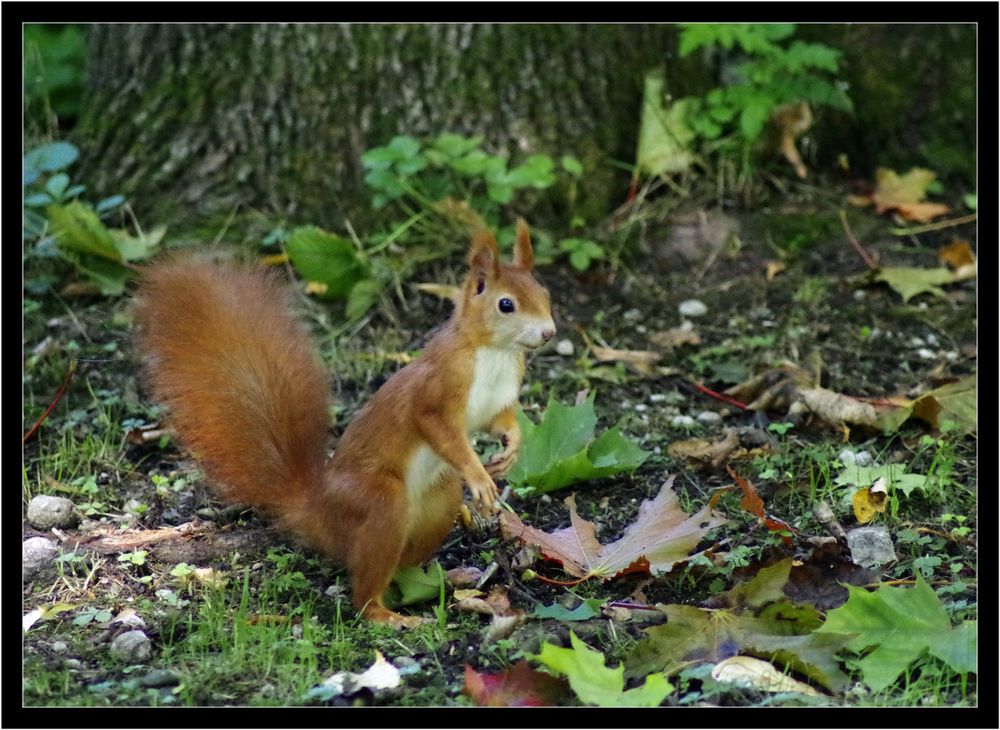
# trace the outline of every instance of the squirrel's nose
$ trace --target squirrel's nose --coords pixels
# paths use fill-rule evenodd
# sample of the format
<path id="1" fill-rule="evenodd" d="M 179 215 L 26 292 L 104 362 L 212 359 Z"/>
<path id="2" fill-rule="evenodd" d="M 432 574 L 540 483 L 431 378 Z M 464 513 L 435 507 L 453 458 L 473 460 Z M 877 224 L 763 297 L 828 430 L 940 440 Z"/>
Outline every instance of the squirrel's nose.
<path id="1" fill-rule="evenodd" d="M 549 329 L 545 329 L 540 332 L 541 338 L 546 342 L 550 341 L 556 332 L 554 328 Z"/>

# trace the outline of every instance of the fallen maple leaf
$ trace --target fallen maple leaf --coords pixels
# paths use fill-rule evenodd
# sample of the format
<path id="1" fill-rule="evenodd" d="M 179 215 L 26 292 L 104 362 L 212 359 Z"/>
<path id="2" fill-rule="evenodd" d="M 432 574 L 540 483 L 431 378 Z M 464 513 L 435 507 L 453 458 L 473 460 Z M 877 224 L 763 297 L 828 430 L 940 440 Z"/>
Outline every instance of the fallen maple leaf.
<path id="1" fill-rule="evenodd" d="M 876 190 L 871 196 L 871 200 L 875 204 L 876 212 L 880 214 L 894 209 L 903 219 L 921 222 L 928 222 L 933 218 L 948 212 L 949 208 L 942 204 L 923 202 L 928 188 L 937 176 L 933 171 L 921 168 L 914 168 L 902 176 L 888 168 L 879 168 L 876 172 Z"/>
<path id="2" fill-rule="evenodd" d="M 684 605 L 656 605 L 667 617 L 667 623 L 646 630 L 647 635 L 626 659 L 626 675 L 630 677 L 644 676 L 652 671 L 663 671 L 668 677 L 693 664 L 720 662 L 738 654 L 750 654 L 778 662 L 836 691 L 846 684 L 847 678 L 840 669 L 835 653 L 850 640 L 849 636 L 813 634 L 821 623 L 820 613 L 810 606 L 795 606 L 782 597 L 781 592 L 793 565 L 789 558 L 764 570 L 750 582 L 729 592 L 733 608 L 713 610 Z"/>
<path id="3" fill-rule="evenodd" d="M 571 687 L 579 699 L 585 703 L 603 707 L 658 706 L 674 689 L 663 675 L 655 672 L 646 677 L 643 685 L 625 691 L 624 668 L 621 663 L 614 669 L 606 667 L 604 653 L 589 648 L 570 630 L 571 648 L 558 647 L 547 642 L 542 644 L 539 654 L 533 657 L 551 670 L 567 676 Z"/>
<path id="4" fill-rule="evenodd" d="M 975 672 L 977 663 L 976 638 L 977 622 L 969 620 L 953 628 L 946 608 L 932 588 L 917 574 L 914 588 L 883 586 L 873 592 L 849 586 L 850 598 L 846 604 L 829 612 L 826 621 L 817 631 L 817 635 L 843 635 L 851 640 L 846 649 L 860 653 L 877 646 L 857 662 L 866 683 L 872 690 L 878 691 L 890 685 L 914 661 L 925 651 L 942 660 L 957 672 Z"/>
<path id="5" fill-rule="evenodd" d="M 469 665 L 465 665 L 465 685 L 462 691 L 480 706 L 503 707 L 537 707 L 554 705 L 569 689 L 566 681 L 535 669 L 523 660 L 503 671 L 491 674 L 477 672 Z"/>
<path id="6" fill-rule="evenodd" d="M 655 499 L 642 501 L 637 518 L 625 531 L 620 539 L 607 545 L 601 545 L 596 536 L 596 525 L 578 516 L 573 494 L 563 501 L 570 509 L 571 526 L 549 533 L 527 526 L 512 512 L 501 512 L 501 524 L 505 537 L 538 546 L 546 558 L 560 563 L 566 572 L 582 581 L 592 577 L 610 579 L 623 574 L 637 572 L 654 574 L 669 572 L 677 564 L 695 556 L 689 554 L 710 530 L 729 522 L 713 510 L 722 493 L 715 494 L 703 508 L 692 516 L 683 512 L 672 488 L 674 477 L 670 476 L 664 483 Z"/>
<path id="7" fill-rule="evenodd" d="M 977 375 L 973 373 L 955 382 L 949 383 L 924 394 L 915 400 L 897 399 L 899 407 L 882 415 L 879 420 L 879 426 L 887 433 L 895 432 L 907 420 L 912 416 L 925 421 L 935 429 L 940 429 L 942 422 L 947 421 L 956 424 L 960 433 L 975 433 L 977 429 Z"/>

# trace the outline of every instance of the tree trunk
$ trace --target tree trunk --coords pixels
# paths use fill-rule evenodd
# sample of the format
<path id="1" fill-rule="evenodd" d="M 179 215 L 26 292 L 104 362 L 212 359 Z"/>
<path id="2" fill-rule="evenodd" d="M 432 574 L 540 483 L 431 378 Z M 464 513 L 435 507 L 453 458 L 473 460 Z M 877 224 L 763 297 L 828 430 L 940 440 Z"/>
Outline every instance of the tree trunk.
<path id="1" fill-rule="evenodd" d="M 490 152 L 508 151 L 514 158 L 532 153 L 575 154 L 585 162 L 593 191 L 607 202 L 622 195 L 628 178 L 599 161 L 634 159 L 644 72 L 665 67 L 670 49 L 676 45 L 676 29 L 665 25 L 98 25 L 91 27 L 87 101 L 74 135 L 84 155 L 84 173 L 97 194 L 126 193 L 135 209 L 152 220 L 176 224 L 228 215 L 239 205 L 304 222 L 335 225 L 342 216 L 365 217 L 359 157 L 368 148 L 384 144 L 394 135 L 482 134 Z"/>

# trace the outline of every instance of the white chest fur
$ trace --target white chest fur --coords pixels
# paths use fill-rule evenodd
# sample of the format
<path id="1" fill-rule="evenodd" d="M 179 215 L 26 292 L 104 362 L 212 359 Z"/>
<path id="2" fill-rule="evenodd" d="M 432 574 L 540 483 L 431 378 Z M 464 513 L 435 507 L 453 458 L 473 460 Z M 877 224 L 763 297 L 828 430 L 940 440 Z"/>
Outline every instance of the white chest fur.
<path id="1" fill-rule="evenodd" d="M 473 380 L 469 395 L 466 414 L 467 430 L 470 432 L 484 429 L 499 412 L 517 400 L 520 383 L 520 357 L 518 352 L 488 348 L 480 348 L 476 353 Z"/>
<path id="2" fill-rule="evenodd" d="M 481 347 L 476 353 L 472 386 L 470 390 L 466 413 L 466 425 L 468 433 L 485 429 L 497 414 L 517 400 L 520 384 L 520 360 L 517 352 Z M 414 451 L 407 466 L 405 481 L 409 493 L 418 494 L 434 484 L 448 466 L 438 457 L 428 445 L 423 444 Z"/>

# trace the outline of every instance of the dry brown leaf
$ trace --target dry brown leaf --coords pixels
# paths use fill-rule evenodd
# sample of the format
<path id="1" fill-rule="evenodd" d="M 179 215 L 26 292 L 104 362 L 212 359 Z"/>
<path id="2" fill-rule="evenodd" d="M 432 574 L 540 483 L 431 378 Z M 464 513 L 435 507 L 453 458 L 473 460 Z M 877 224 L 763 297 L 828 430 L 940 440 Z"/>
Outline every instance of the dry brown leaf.
<path id="1" fill-rule="evenodd" d="M 723 392 L 727 395 L 747 403 L 750 410 L 785 412 L 793 421 L 806 416 L 820 420 L 828 425 L 843 431 L 846 425 L 858 425 L 875 428 L 878 414 L 871 404 L 814 385 L 814 375 L 792 365 L 767 370 Z"/>
<path id="2" fill-rule="evenodd" d="M 650 351 L 643 351 L 621 350 L 591 345 L 591 350 L 598 362 L 622 362 L 630 366 L 642 375 L 652 376 L 656 374 L 655 366 L 662 357 L 661 353 Z"/>
<path id="3" fill-rule="evenodd" d="M 565 680 L 534 669 L 525 661 L 521 660 L 516 664 L 501 672 L 493 674 L 480 673 L 465 665 L 465 685 L 462 691 L 480 706 L 503 707 L 525 706 L 530 707 L 553 706 L 569 689 Z"/>
<path id="4" fill-rule="evenodd" d="M 904 219 L 927 223 L 933 218 L 948 212 L 950 208 L 940 204 L 923 202 L 926 195 L 927 188 L 937 176 L 933 171 L 921 168 L 914 168 L 902 176 L 888 168 L 879 168 L 876 172 L 876 189 L 871 198 L 879 214 L 894 210 Z"/>
<path id="5" fill-rule="evenodd" d="M 723 660 L 713 667 L 711 674 L 716 681 L 765 692 L 793 692 L 816 697 L 824 696 L 811 686 L 785 675 L 768 662 L 750 656 L 736 655 Z"/>
<path id="6" fill-rule="evenodd" d="M 946 246 L 939 249 L 938 254 L 939 261 L 946 265 L 954 271 L 956 281 L 975 278 L 977 270 L 977 259 L 968 241 L 957 239 Z"/>
<path id="7" fill-rule="evenodd" d="M 651 344 L 671 350 L 681 346 L 688 345 L 696 346 L 701 344 L 701 339 L 698 333 L 692 329 L 686 329 L 678 327 L 654 333 L 648 337 Z"/>
<path id="8" fill-rule="evenodd" d="M 706 506 L 693 515 L 684 513 L 672 488 L 674 477 L 670 476 L 664 483 L 656 499 L 643 501 L 636 519 L 625 531 L 621 539 L 604 546 L 597 540 L 595 524 L 581 518 L 576 511 L 574 495 L 564 500 L 570 511 L 571 526 L 549 533 L 525 525 L 514 513 L 501 512 L 501 524 L 505 537 L 538 546 L 546 558 L 561 563 L 564 571 L 582 580 L 592 577 L 610 578 L 633 572 L 654 574 L 669 572 L 675 565 L 694 557 L 689 554 L 712 528 L 728 523 L 726 519 L 713 510 L 722 492 L 713 496 Z"/>
<path id="9" fill-rule="evenodd" d="M 701 465 L 709 465 L 716 469 L 730 459 L 733 454 L 740 446 L 738 437 L 734 429 L 727 429 L 722 439 L 715 441 L 707 439 L 690 439 L 673 442 L 668 447 L 668 455 L 675 458 L 684 458 Z"/>
<path id="10" fill-rule="evenodd" d="M 475 585 L 483 575 L 483 571 L 476 567 L 472 566 L 462 566 L 450 570 L 446 572 L 446 578 L 451 585 L 457 588 L 462 588 Z"/>
<path id="11" fill-rule="evenodd" d="M 804 179 L 807 175 L 807 169 L 796 147 L 795 140 L 811 127 L 813 118 L 809 105 L 805 102 L 798 102 L 781 105 L 775 108 L 771 115 L 771 120 L 779 134 L 779 151 L 793 167 L 798 177 Z"/>
<path id="12" fill-rule="evenodd" d="M 642 375 L 651 376 L 656 374 L 656 364 L 662 357 L 662 353 L 647 351 L 621 350 L 597 345 L 582 327 L 578 327 L 579 332 L 597 361 L 602 362 L 625 362 Z"/>
<path id="13" fill-rule="evenodd" d="M 786 270 L 787 266 L 786 262 L 779 260 L 771 260 L 766 262 L 766 268 L 765 272 L 766 280 L 770 282 L 780 273 Z"/>

